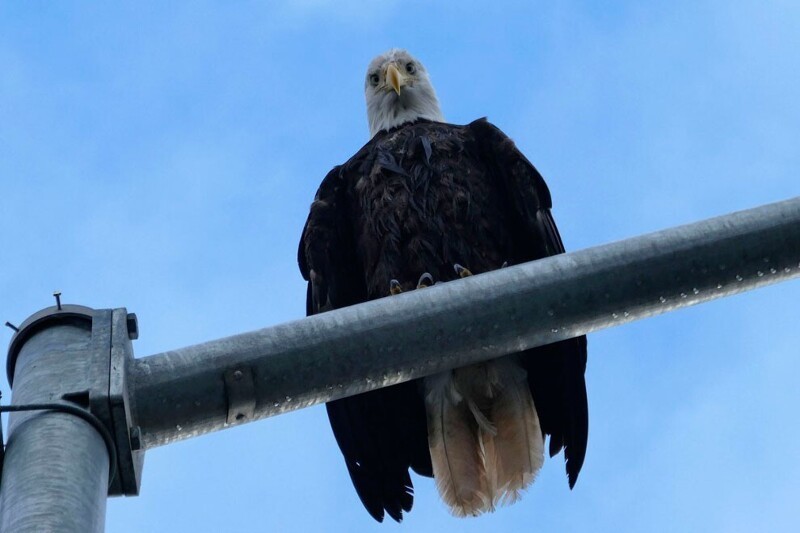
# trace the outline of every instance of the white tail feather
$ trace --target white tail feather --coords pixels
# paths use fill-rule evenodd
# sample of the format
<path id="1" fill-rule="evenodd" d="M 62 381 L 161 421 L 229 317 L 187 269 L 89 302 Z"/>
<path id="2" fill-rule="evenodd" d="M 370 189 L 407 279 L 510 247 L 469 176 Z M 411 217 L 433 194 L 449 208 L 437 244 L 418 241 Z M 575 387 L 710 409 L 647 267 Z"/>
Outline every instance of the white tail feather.
<path id="1" fill-rule="evenodd" d="M 513 503 L 521 496 L 521 492 L 531 484 L 542 465 L 544 460 L 544 442 L 539 421 L 530 392 L 524 369 L 510 356 L 492 363 L 497 376 L 497 387 L 490 417 L 497 428 L 497 433 L 493 436 L 485 436 L 493 440 L 494 462 L 496 486 L 492 502 L 497 505 L 504 505 Z"/>
<path id="2" fill-rule="evenodd" d="M 467 403 L 455 388 L 451 371 L 443 373 L 426 378 L 426 401 L 428 421 L 429 445 L 436 485 L 442 499 L 456 516 L 474 516 L 486 511 L 493 501 L 488 490 L 478 437 L 473 416 Z"/>
<path id="3" fill-rule="evenodd" d="M 528 387 L 525 372 L 515 357 L 510 356 L 498 360 L 442 373 L 425 379 L 429 443 L 434 475 L 440 495 L 453 514 L 460 516 L 476 515 L 493 510 L 495 506 L 513 503 L 533 480 L 543 462 L 544 444 L 537 415 Z"/>

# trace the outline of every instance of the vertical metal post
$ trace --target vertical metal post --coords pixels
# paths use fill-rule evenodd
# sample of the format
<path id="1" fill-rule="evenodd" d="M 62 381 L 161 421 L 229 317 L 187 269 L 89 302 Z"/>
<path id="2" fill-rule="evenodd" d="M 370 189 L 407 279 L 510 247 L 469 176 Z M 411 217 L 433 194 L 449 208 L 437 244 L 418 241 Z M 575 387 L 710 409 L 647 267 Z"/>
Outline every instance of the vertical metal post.
<path id="1" fill-rule="evenodd" d="M 103 532 L 109 477 L 109 453 L 103 438 L 90 423 L 71 414 L 51 411 L 16 412 L 10 415 L 8 440 L 0 487 L 0 532 Z M 91 386 L 89 379 L 97 365 L 97 337 L 92 335 L 92 309 L 82 308 L 73 313 L 56 310 L 38 317 L 20 330 L 12 341 L 13 373 L 13 405 L 63 402 L 65 397 L 85 400 L 88 408 Z"/>

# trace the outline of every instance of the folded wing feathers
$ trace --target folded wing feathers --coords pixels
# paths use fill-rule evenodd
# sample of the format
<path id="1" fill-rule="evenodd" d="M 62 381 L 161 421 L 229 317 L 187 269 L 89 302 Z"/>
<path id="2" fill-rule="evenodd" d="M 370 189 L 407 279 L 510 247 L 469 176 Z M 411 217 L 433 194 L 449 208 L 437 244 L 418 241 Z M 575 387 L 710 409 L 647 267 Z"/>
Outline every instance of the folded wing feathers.
<path id="1" fill-rule="evenodd" d="M 426 406 L 428 414 L 429 444 L 434 474 L 440 495 L 455 516 L 476 515 L 494 510 L 495 506 L 513 503 L 533 480 L 543 462 L 543 439 L 537 415 L 527 383 L 525 371 L 512 355 L 498 360 L 442 373 L 426 378 Z"/>

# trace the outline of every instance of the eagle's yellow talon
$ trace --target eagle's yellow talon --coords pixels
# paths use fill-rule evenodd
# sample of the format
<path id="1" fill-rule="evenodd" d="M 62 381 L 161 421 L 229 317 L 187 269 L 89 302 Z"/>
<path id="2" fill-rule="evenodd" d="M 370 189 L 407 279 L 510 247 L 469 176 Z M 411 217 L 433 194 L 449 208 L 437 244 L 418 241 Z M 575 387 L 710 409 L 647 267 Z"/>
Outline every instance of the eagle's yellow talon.
<path id="1" fill-rule="evenodd" d="M 461 278 L 467 277 L 473 275 L 471 271 L 468 269 L 457 263 L 454 264 L 454 269 L 457 275 Z"/>
<path id="2" fill-rule="evenodd" d="M 396 279 L 392 279 L 391 281 L 390 279 L 390 294 L 393 295 L 397 295 L 403 292 L 402 288 L 400 284 Z"/>

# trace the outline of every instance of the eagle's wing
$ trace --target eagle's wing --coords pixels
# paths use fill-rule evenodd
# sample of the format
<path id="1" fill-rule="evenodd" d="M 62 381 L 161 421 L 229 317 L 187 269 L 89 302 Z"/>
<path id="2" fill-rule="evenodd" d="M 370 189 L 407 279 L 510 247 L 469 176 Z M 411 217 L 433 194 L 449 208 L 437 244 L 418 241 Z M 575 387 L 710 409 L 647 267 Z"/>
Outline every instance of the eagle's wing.
<path id="1" fill-rule="evenodd" d="M 569 486 L 573 488 L 584 460 L 588 434 L 588 409 L 584 375 L 587 359 L 587 344 L 585 335 L 523 352 L 522 359 L 526 368 L 531 391 L 544 433 L 550 435 L 550 456 L 555 455 L 564 447 Z M 511 217 L 515 257 L 511 261 L 521 263 L 561 253 L 565 250 L 551 213 L 551 197 L 544 180 L 535 168 L 515 146 L 512 140 L 484 118 L 470 124 L 483 159 L 493 177 L 504 187 Z"/>
<path id="2" fill-rule="evenodd" d="M 409 466 L 422 475 L 432 476 L 432 470 L 427 445 L 427 432 L 424 403 L 416 382 L 408 382 L 355 396 L 329 402 L 327 409 L 334 435 L 342 452 L 355 489 L 368 512 L 378 521 L 382 521 L 386 512 L 397 521 L 402 521 L 402 511 L 410 511 L 413 501 L 413 488 L 409 473 Z M 345 180 L 340 167 L 336 167 L 324 178 L 313 203 L 301 239 L 298 255 L 300 270 L 308 282 L 307 301 L 307 314 L 314 314 L 362 302 L 367 300 L 365 277 L 357 254 Z"/>

